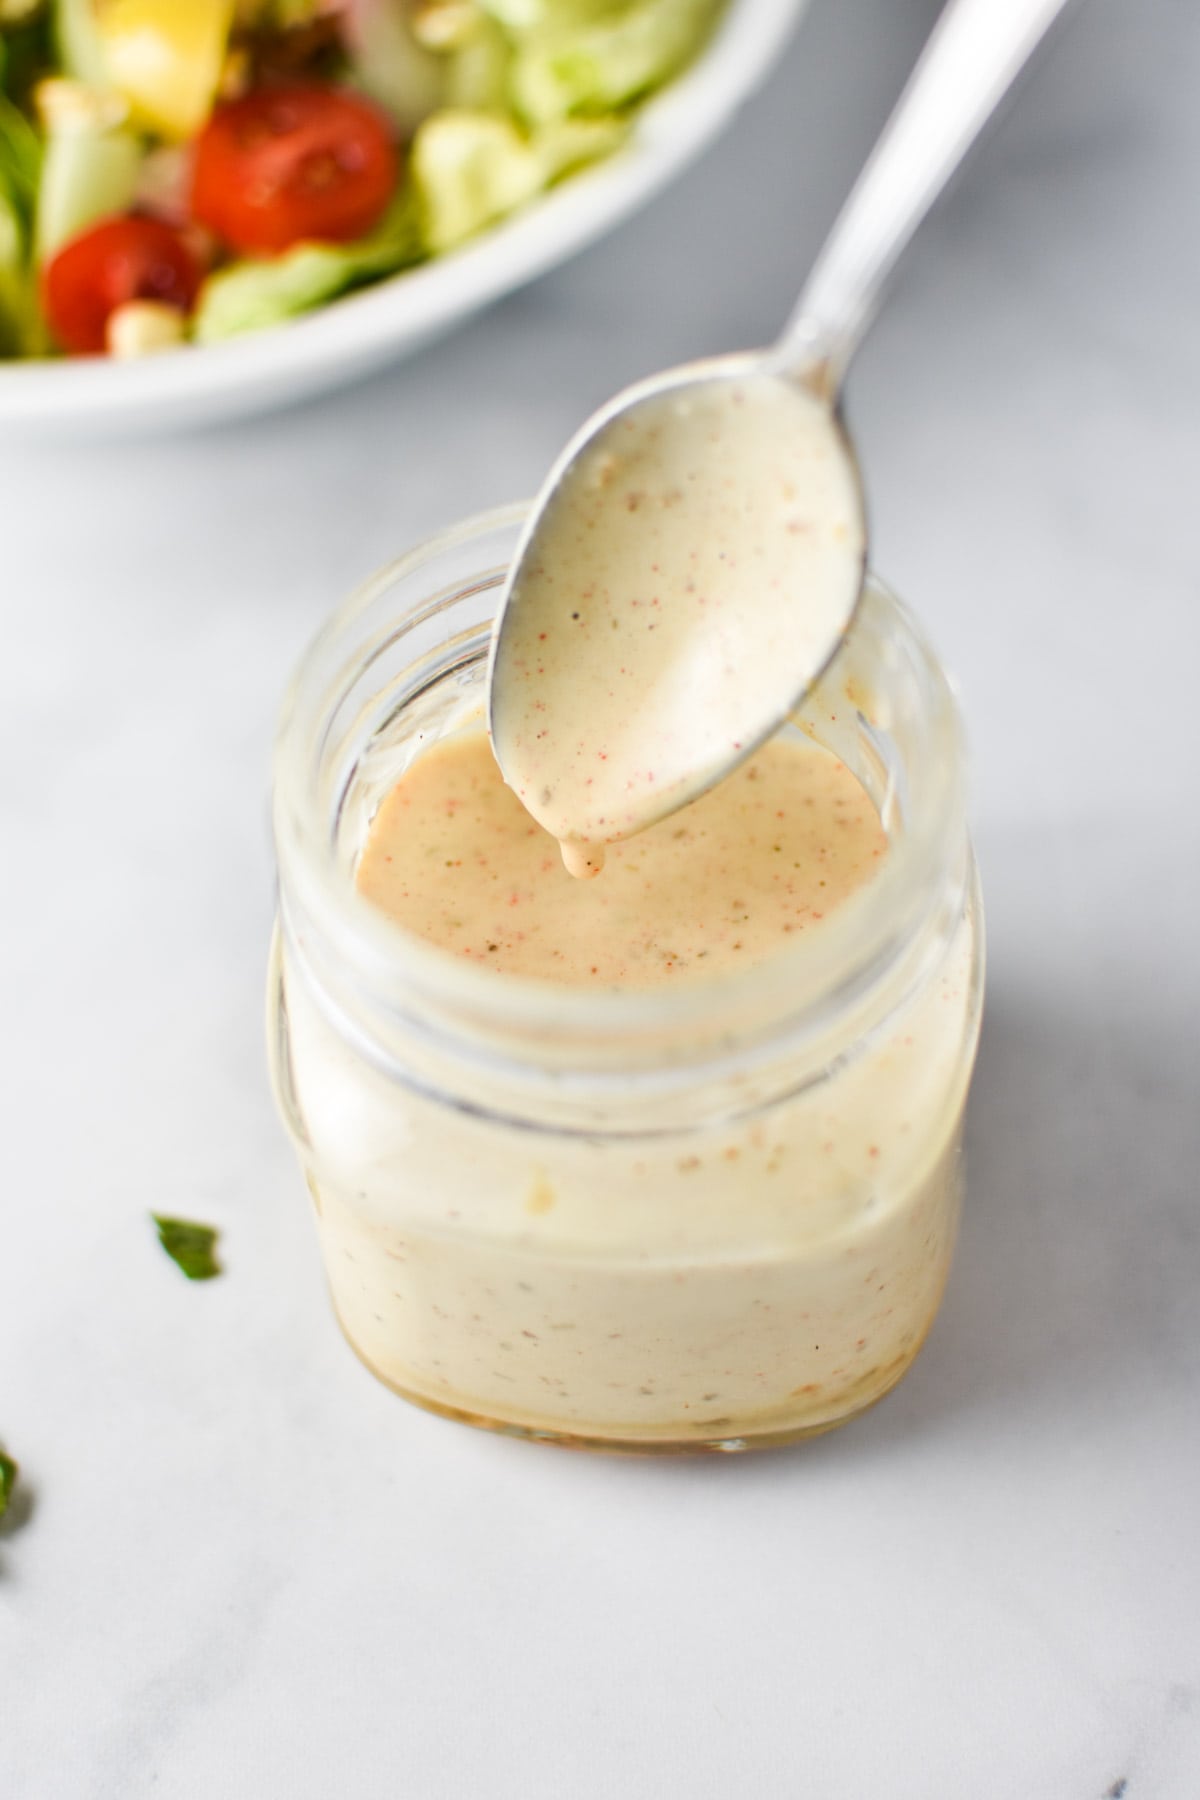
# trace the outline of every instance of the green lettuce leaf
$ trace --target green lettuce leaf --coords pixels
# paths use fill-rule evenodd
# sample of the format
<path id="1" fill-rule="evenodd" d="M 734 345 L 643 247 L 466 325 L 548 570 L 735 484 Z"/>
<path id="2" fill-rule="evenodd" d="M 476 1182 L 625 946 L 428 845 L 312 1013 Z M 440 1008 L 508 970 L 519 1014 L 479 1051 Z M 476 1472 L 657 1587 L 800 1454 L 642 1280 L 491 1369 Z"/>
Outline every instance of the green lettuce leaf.
<path id="1" fill-rule="evenodd" d="M 511 75 L 512 96 L 519 112 L 533 124 L 578 115 L 604 114 L 628 106 L 669 80 L 696 54 L 710 32 L 721 9 L 721 0 L 639 0 L 587 18 L 572 8 L 542 4 L 539 19 L 518 39 Z"/>
<path id="2" fill-rule="evenodd" d="M 358 286 L 397 271 L 421 260 L 423 252 L 412 201 L 406 196 L 394 205 L 383 224 L 367 237 L 347 245 L 301 244 L 275 258 L 241 260 L 215 272 L 203 283 L 193 321 L 193 336 L 196 342 L 209 343 L 271 326 L 310 310 Z"/>
<path id="3" fill-rule="evenodd" d="M 0 358 L 30 354 L 40 347 L 41 333 L 35 286 L 30 264 L 32 234 L 42 160 L 41 142 L 22 112 L 0 92 Z"/>
<path id="4" fill-rule="evenodd" d="M 579 27 L 626 13 L 639 4 L 639 0 L 474 0 L 479 9 L 493 18 L 514 36 L 548 27 L 556 27 L 576 31 Z"/>
<path id="5" fill-rule="evenodd" d="M 38 134 L 20 109 L 0 91 L 0 187 L 27 218 L 31 218 L 35 205 L 42 161 L 42 147 Z"/>
<path id="6" fill-rule="evenodd" d="M 25 353 L 28 340 L 31 302 L 31 286 L 26 251 L 27 237 L 18 209 L 0 181 L 0 357 L 15 357 Z"/>
<path id="7" fill-rule="evenodd" d="M 508 109 L 512 55 L 510 39 L 496 22 L 481 12 L 473 16 L 470 28 L 445 56 L 445 83 L 441 104 L 452 109 L 504 111 Z"/>
<path id="8" fill-rule="evenodd" d="M 443 252 L 520 207 L 570 170 L 612 152 L 623 139 L 627 128 L 620 119 L 564 120 L 526 137 L 504 114 L 445 110 L 434 115 L 419 128 L 411 150 L 411 174 L 416 193 L 423 239 L 431 255 Z"/>

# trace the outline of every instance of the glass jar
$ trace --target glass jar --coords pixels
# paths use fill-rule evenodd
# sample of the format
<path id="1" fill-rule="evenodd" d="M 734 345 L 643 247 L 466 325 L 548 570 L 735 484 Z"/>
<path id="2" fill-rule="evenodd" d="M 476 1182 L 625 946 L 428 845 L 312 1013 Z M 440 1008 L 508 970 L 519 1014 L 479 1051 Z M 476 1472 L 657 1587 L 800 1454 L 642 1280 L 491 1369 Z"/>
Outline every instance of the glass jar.
<path id="1" fill-rule="evenodd" d="M 459 1419 L 529 1437 L 627 1450 L 742 1450 L 829 1429 L 876 1402 L 910 1366 L 934 1318 L 947 1277 L 959 1208 L 961 1119 L 978 1037 L 982 991 L 981 907 L 964 814 L 964 757 L 956 708 L 947 682 L 912 617 L 875 581 L 838 658 L 789 726 L 831 749 L 857 776 L 878 807 L 890 844 L 879 874 L 804 941 L 757 967 L 703 984 L 642 993 L 583 992 L 494 974 L 409 935 L 356 893 L 354 868 L 376 806 L 420 750 L 481 710 L 491 621 L 524 514 L 516 508 L 463 523 L 388 567 L 337 613 L 308 650 L 286 700 L 277 745 L 273 802 L 280 903 L 269 978 L 269 1042 L 275 1092 L 308 1181 L 334 1306 L 349 1342 L 377 1377 L 411 1400 Z"/>

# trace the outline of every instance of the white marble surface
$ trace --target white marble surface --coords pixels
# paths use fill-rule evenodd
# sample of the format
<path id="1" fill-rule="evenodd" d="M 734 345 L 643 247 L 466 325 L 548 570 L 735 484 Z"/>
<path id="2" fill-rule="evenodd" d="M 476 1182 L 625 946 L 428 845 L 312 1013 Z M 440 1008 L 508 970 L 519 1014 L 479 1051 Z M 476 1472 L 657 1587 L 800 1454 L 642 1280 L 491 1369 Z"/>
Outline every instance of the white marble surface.
<path id="1" fill-rule="evenodd" d="M 329 1320 L 305 1198 L 265 1090 L 261 984 L 272 897 L 264 785 L 273 717 L 286 670 L 331 601 L 400 545 L 465 511 L 524 492 L 586 408 L 630 377 L 686 355 L 768 337 L 934 8 L 924 0 L 819 0 L 764 100 L 685 182 L 612 240 L 409 366 L 335 401 L 192 441 L 0 453 L 5 635 L 0 667 L 4 860 L 0 1072 L 8 1160 L 0 1257 L 0 1437 L 23 1463 L 31 1504 L 0 1537 L 0 1793 L 4 1800 L 197 1800 L 214 1796 L 518 1800 L 759 1800 L 1193 1800 L 1200 1791 L 1200 1168 L 1195 489 L 1200 466 L 1196 193 L 1200 32 L 1193 0 L 1089 0 L 1062 34 L 925 238 L 852 381 L 882 568 L 923 613 L 961 682 L 975 753 L 975 817 L 991 918 L 990 1004 L 970 1124 L 971 1189 L 960 1256 L 942 1319 L 911 1377 L 875 1413 L 842 1434 L 772 1457 L 665 1466 L 567 1457 L 459 1429 L 405 1407 L 363 1375 Z M 150 1207 L 215 1219 L 225 1228 L 226 1279 L 188 1288 L 152 1241 Z"/>

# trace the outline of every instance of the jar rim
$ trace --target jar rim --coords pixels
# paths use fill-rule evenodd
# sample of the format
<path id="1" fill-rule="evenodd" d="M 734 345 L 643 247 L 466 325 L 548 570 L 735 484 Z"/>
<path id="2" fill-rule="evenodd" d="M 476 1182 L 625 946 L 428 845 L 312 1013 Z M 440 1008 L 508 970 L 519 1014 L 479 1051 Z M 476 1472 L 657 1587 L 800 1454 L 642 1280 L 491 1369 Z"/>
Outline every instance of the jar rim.
<path id="1" fill-rule="evenodd" d="M 965 892 L 965 758 L 960 717 L 950 682 L 915 618 L 876 577 L 868 574 L 867 591 L 923 680 L 925 747 L 905 832 L 890 845 L 879 871 L 824 924 L 818 939 L 797 942 L 748 968 L 643 990 L 591 990 L 497 972 L 431 944 L 389 918 L 360 893 L 336 858 L 329 796 L 320 779 L 320 759 L 335 711 L 367 657 L 380 653 L 381 633 L 361 634 L 369 614 L 391 591 L 428 570 L 427 601 L 395 615 L 391 637 L 472 592 L 502 583 L 508 562 L 477 569 L 471 580 L 437 584 L 436 565 L 456 551 L 518 533 L 529 509 L 524 501 L 473 515 L 417 544 L 369 577 L 334 610 L 303 651 L 283 701 L 274 750 L 272 815 L 280 882 L 280 913 L 286 932 L 306 945 L 318 983 L 348 988 L 336 1009 L 343 1017 L 390 1014 L 461 1049 L 523 1063 L 537 1062 L 537 1046 L 575 1044 L 583 1069 L 594 1075 L 607 1063 L 628 1073 L 633 1043 L 690 1044 L 689 1060 L 708 1061 L 737 1045 L 800 1033 L 812 1039 L 875 1012 L 881 987 L 892 989 L 950 883 L 957 881 L 957 909 Z M 818 686 L 837 680 L 845 649 L 838 651 Z M 869 625 L 862 605 L 846 641 Z"/>

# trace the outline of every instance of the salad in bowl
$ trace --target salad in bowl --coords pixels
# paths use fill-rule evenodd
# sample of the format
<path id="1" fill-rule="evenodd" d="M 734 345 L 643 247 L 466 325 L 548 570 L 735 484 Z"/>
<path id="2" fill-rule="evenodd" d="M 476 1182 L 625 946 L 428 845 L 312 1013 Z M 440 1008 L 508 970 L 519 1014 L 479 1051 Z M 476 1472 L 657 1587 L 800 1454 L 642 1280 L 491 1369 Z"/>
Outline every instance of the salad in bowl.
<path id="1" fill-rule="evenodd" d="M 680 72 L 705 46 L 723 10 L 722 0 L 0 0 L 0 356 L 13 360 L 69 356 L 133 359 L 188 343 L 215 344 L 311 312 L 337 297 L 443 256 L 622 144 L 639 105 Z"/>

